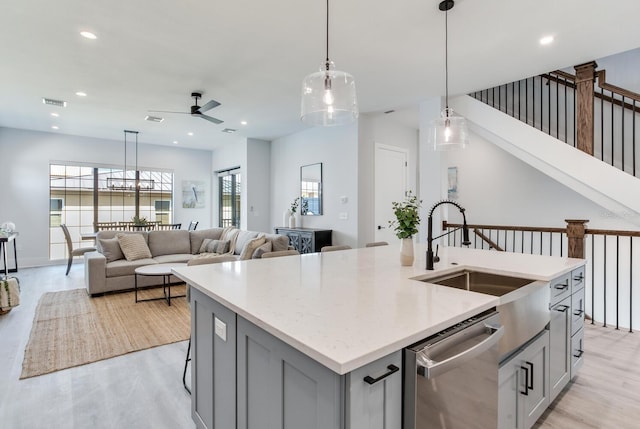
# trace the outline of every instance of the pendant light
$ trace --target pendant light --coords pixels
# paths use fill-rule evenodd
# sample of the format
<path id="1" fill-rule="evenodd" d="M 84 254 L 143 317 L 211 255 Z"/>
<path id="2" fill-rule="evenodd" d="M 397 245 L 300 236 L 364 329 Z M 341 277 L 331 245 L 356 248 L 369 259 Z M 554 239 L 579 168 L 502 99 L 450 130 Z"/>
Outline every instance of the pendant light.
<path id="1" fill-rule="evenodd" d="M 336 70 L 334 64 L 329 58 L 329 0 L 326 0 L 326 58 L 319 71 L 306 76 L 302 82 L 301 121 L 307 124 L 318 126 L 328 126 L 345 125 L 351 123 L 357 119 L 359 113 L 357 103 L 355 84 L 352 74 Z"/>
<path id="2" fill-rule="evenodd" d="M 465 118 L 458 116 L 454 116 L 453 110 L 448 106 L 448 11 L 454 7 L 454 0 L 444 0 L 439 5 L 439 10 L 445 12 L 445 102 L 445 108 L 441 113 L 441 117 L 434 120 L 431 135 L 435 150 L 446 150 L 464 148 L 468 143 L 468 134 Z"/>

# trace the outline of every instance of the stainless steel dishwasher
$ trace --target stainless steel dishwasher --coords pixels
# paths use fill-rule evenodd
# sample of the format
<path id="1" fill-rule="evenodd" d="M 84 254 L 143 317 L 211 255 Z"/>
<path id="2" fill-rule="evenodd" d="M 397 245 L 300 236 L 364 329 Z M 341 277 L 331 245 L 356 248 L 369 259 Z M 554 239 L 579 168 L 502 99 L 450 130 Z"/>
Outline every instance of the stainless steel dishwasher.
<path id="1" fill-rule="evenodd" d="M 500 325 L 498 312 L 493 309 L 477 315 L 405 349 L 404 429 L 444 428 L 449 429 L 482 429 L 497 428 L 498 408 L 498 374 L 499 356 L 498 341 L 504 333 L 504 328 Z"/>

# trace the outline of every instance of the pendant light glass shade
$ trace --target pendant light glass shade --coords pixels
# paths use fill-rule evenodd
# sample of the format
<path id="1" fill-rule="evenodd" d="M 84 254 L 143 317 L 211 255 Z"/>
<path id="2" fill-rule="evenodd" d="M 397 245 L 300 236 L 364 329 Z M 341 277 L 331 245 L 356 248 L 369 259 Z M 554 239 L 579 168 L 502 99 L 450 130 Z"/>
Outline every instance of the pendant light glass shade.
<path id="1" fill-rule="evenodd" d="M 439 10 L 445 12 L 445 108 L 441 113 L 441 117 L 434 120 L 430 134 L 430 137 L 434 145 L 434 150 L 448 150 L 464 148 L 468 145 L 468 134 L 465 118 L 453 115 L 453 110 L 449 108 L 448 101 L 448 23 L 448 11 L 452 9 L 455 4 L 455 0 L 443 0 L 439 5 Z"/>
<path id="2" fill-rule="evenodd" d="M 468 145 L 468 134 L 466 120 L 462 117 L 453 115 L 453 110 L 449 108 L 445 108 L 441 113 L 441 117 L 433 121 L 431 132 L 431 139 L 435 150 L 448 150 L 464 148 Z"/>
<path id="3" fill-rule="evenodd" d="M 322 65 L 320 71 L 312 73 L 305 77 L 302 83 L 301 119 L 304 123 L 317 126 L 328 126 L 345 125 L 351 123 L 357 119 L 359 114 L 356 95 L 355 82 L 351 74 L 336 70 L 332 61 Z"/>

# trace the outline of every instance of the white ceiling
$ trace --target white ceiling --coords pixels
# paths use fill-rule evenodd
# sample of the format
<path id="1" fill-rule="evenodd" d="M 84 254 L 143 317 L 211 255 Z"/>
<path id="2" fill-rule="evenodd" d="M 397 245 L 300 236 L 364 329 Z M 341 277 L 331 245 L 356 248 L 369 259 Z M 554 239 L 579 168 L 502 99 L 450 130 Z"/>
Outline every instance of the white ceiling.
<path id="1" fill-rule="evenodd" d="M 0 126 L 120 140 L 124 129 L 140 131 L 140 142 L 169 145 L 176 139 L 182 147 L 209 149 L 241 137 L 271 139 L 305 129 L 299 120 L 300 86 L 304 76 L 318 69 L 325 56 L 325 2 L 292 0 L 251 1 L 173 0 L 97 1 L 77 0 L 1 0 L 0 33 Z M 639 0 L 457 0 L 455 8 L 449 12 L 449 94 L 465 93 L 640 47 L 637 18 L 640 14 Z M 396 108 L 398 119 L 417 125 L 417 105 L 421 101 L 444 93 L 444 14 L 438 10 L 438 0 L 333 0 L 330 4 L 330 56 L 337 68 L 355 76 L 361 113 L 377 113 Z M 226 121 L 220 126 L 188 115 L 166 114 L 162 124 L 143 121 L 148 110 L 189 111 L 192 90 L 204 92 L 202 104 L 213 98 L 222 105 L 206 113 Z M 42 97 L 68 101 L 67 108 L 55 108 L 42 104 Z M 556 41 L 550 46 L 539 46 L 538 39 L 552 33 Z M 79 36 L 81 29 L 95 32 L 99 39 L 89 40 Z M 220 132 L 226 127 L 239 129 L 233 136 Z M 75 91 L 86 91 L 88 97 L 76 97 Z M 51 111 L 61 114 L 57 119 L 50 116 Z"/>

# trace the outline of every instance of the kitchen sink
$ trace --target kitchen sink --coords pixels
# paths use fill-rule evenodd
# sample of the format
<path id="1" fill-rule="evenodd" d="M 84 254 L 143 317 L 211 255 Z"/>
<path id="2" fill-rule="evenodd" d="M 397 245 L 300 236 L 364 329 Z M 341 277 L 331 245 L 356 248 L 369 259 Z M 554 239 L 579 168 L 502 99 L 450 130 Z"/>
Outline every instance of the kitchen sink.
<path id="1" fill-rule="evenodd" d="M 502 296 L 533 282 L 535 280 L 469 270 L 465 269 L 444 275 L 427 277 L 428 278 L 418 278 L 417 280 L 435 284 L 497 296 Z"/>
<path id="2" fill-rule="evenodd" d="M 550 312 L 549 308 L 550 294 L 548 282 L 512 276 L 489 273 L 466 269 L 461 269 L 456 271 L 445 274 L 426 275 L 412 278 L 417 281 L 481 293 L 499 297 L 500 301 L 496 308 L 499 314 L 501 325 L 505 327 L 504 334 L 498 343 L 500 355 L 500 361 L 504 361 L 520 347 L 544 329 L 550 320 Z"/>

